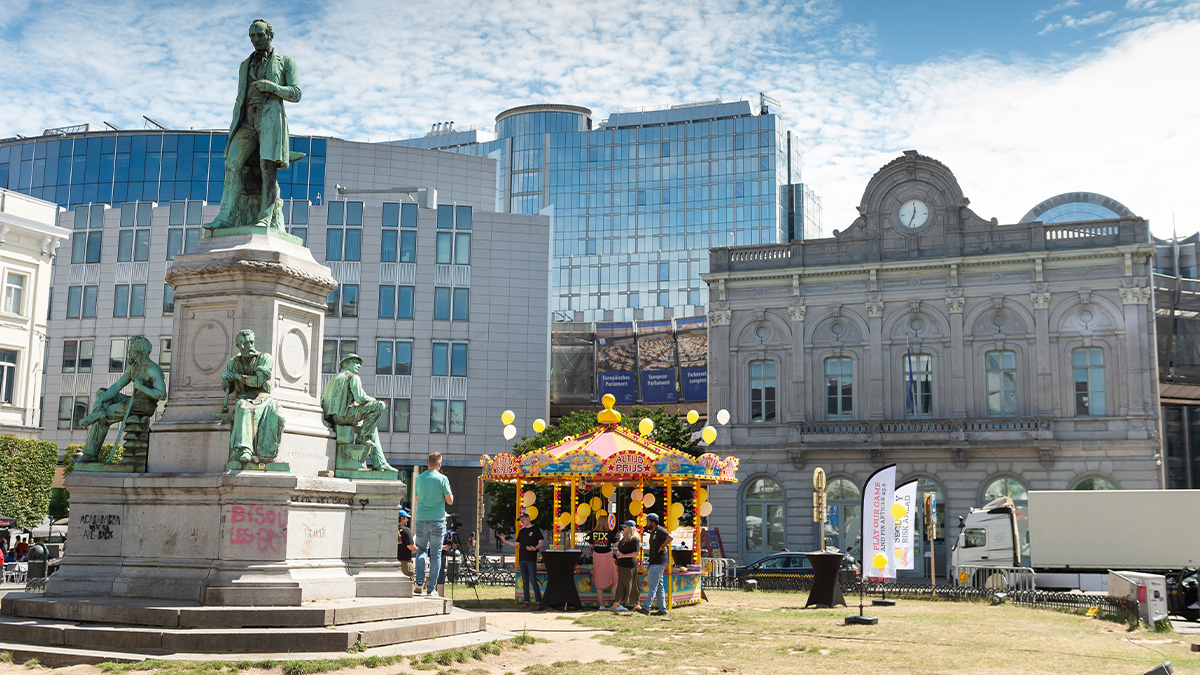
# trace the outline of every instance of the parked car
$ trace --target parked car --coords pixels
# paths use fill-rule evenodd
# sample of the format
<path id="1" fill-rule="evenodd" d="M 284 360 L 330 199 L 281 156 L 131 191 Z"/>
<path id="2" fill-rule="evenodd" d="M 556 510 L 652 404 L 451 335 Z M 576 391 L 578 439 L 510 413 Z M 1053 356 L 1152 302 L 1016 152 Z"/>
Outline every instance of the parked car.
<path id="1" fill-rule="evenodd" d="M 812 565 L 805 553 L 783 552 L 768 556 L 746 566 L 739 566 L 736 571 L 736 577 L 741 578 L 755 578 L 761 575 L 774 578 L 781 576 L 812 577 L 813 573 Z M 857 563 L 851 556 L 847 556 L 842 560 L 840 575 L 844 582 L 854 578 L 859 568 Z"/>

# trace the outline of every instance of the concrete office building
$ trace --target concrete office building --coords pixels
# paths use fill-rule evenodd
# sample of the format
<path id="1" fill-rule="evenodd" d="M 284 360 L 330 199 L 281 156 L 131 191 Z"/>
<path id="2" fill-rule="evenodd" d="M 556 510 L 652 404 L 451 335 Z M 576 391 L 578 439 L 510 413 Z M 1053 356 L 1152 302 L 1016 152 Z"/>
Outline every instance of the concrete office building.
<path id="1" fill-rule="evenodd" d="M 721 446 L 741 460 L 741 483 L 735 488 L 712 488 L 713 516 L 729 554 L 747 562 L 784 547 L 806 551 L 818 545 L 811 514 L 813 468 L 826 470 L 831 518 L 826 542 L 859 551 L 861 485 L 874 468 L 897 463 L 898 481 L 919 480 L 919 491 L 936 493 L 940 525 L 933 553 L 944 571 L 957 516 L 998 496 L 1010 496 L 1029 517 L 1025 493 L 1037 489 L 1159 488 L 1164 485 L 1159 436 L 1159 399 L 1154 347 L 1153 249 L 1146 221 L 1122 209 L 1095 213 L 1090 220 L 1051 223 L 1035 220 L 1005 226 L 974 214 L 949 168 L 911 150 L 880 169 L 865 188 L 857 219 L 831 238 L 755 247 L 717 248 L 710 253 L 709 409 L 727 408 L 733 416 Z M 922 554 L 912 575 L 928 575 Z"/>
<path id="2" fill-rule="evenodd" d="M 366 359 L 361 372 L 366 392 L 388 403 L 391 413 L 381 428 L 385 453 L 396 466 L 423 465 L 427 452 L 440 451 L 458 498 L 455 510 L 472 519 L 479 454 L 501 442 L 500 412 L 511 408 L 524 424 L 546 415 L 549 341 L 549 219 L 543 216 L 495 212 L 496 163 L 491 159 L 404 147 L 311 137 L 292 137 L 293 148 L 309 155 L 280 176 L 289 231 L 305 239 L 317 260 L 329 265 L 341 286 L 329 297 L 322 370 L 330 378 L 341 355 L 354 351 Z M 78 425 L 99 389 L 114 381 L 122 371 L 128 337 L 145 334 L 155 346 L 152 356 L 170 372 L 173 299 L 163 276 L 175 256 L 192 248 L 219 207 L 225 132 L 95 131 L 80 128 L 54 131 L 40 138 L 0 141 L 0 184 L 59 201 L 70 209 L 61 215 L 61 225 L 72 232 L 55 265 L 46 382 L 45 438 L 64 445 L 86 439 Z M 418 203 L 432 193 L 437 204 Z M 422 188 L 418 195 L 395 188 Z"/>
<path id="3" fill-rule="evenodd" d="M 40 435 L 44 361 L 47 333 L 47 312 L 50 300 L 51 266 L 57 249 L 69 233 L 56 225 L 59 209 L 57 205 L 0 188 L 0 278 L 5 286 L 0 297 L 0 434 L 35 439 Z"/>

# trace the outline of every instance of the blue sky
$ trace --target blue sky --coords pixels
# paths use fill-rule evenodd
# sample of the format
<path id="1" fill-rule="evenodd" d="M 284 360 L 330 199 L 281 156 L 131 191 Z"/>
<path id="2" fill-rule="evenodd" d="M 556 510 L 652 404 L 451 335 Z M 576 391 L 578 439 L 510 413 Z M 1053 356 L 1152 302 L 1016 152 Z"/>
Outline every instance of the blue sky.
<path id="1" fill-rule="evenodd" d="M 245 34 L 250 20 L 263 15 L 276 26 L 276 47 L 298 60 L 305 98 L 288 112 L 293 131 L 373 141 L 424 134 L 438 120 L 490 128 L 497 113 L 515 105 L 553 101 L 590 107 L 599 121 L 614 109 L 662 106 L 691 101 L 755 99 L 761 90 L 782 102 L 777 110 L 804 147 L 803 177 L 823 199 L 826 231 L 848 227 L 870 175 L 905 149 L 916 149 L 950 166 L 979 215 L 1013 223 L 1039 201 L 1064 191 L 1104 192 L 1150 220 L 1156 234 L 1193 233 L 1200 223 L 1190 198 L 1200 180 L 1200 104 L 1195 66 L 1200 62 L 1200 0 L 920 0 L 680 0 L 672 4 L 624 0 L 587 3 L 546 0 L 272 2 L 107 2 L 4 0 L 0 4 L 0 92 L 0 137 L 87 122 L 141 129 L 145 114 L 175 128 L 227 127 L 234 95 L 237 64 L 251 49 Z"/>

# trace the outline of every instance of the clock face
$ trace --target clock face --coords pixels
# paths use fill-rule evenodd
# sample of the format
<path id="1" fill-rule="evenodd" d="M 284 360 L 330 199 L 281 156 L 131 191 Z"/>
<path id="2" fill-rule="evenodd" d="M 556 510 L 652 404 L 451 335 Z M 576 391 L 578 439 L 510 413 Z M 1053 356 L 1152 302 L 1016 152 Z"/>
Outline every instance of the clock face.
<path id="1" fill-rule="evenodd" d="M 902 204 L 897 214 L 900 224 L 908 228 L 917 228 L 921 227 L 927 223 L 929 219 L 929 208 L 924 202 L 918 199 L 910 199 Z"/>

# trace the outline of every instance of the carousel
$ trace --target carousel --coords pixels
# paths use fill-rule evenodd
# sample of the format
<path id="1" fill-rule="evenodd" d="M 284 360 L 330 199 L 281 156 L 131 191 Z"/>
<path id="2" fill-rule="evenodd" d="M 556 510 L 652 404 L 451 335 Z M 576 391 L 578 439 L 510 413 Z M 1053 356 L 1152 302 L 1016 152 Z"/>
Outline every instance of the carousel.
<path id="1" fill-rule="evenodd" d="M 544 606 L 597 606 L 598 598 L 592 583 L 589 543 L 592 529 L 618 530 L 618 524 L 632 517 L 641 533 L 646 524 L 646 513 L 655 512 L 674 539 L 667 574 L 668 605 L 672 608 L 699 603 L 704 569 L 701 557 L 701 519 L 712 511 L 705 486 L 737 483 L 738 458 L 706 453 L 696 458 L 647 438 L 654 428 L 651 419 L 641 420 L 638 433 L 620 426 L 621 414 L 613 410 L 614 398 L 607 394 L 603 399 L 604 409 L 597 415 L 598 427 L 577 436 L 564 438 L 556 444 L 517 456 L 509 453 L 481 457 L 482 481 L 515 484 L 517 495 L 515 517 L 527 512 L 535 520 L 541 508 L 551 508 L 553 529 L 538 569 Z M 643 550 L 638 562 L 642 598 L 646 598 L 646 538 L 641 536 Z M 539 506 L 537 495 L 530 486 L 552 486 L 554 497 Z M 706 426 L 701 436 L 709 446 L 716 440 L 716 429 Z"/>

